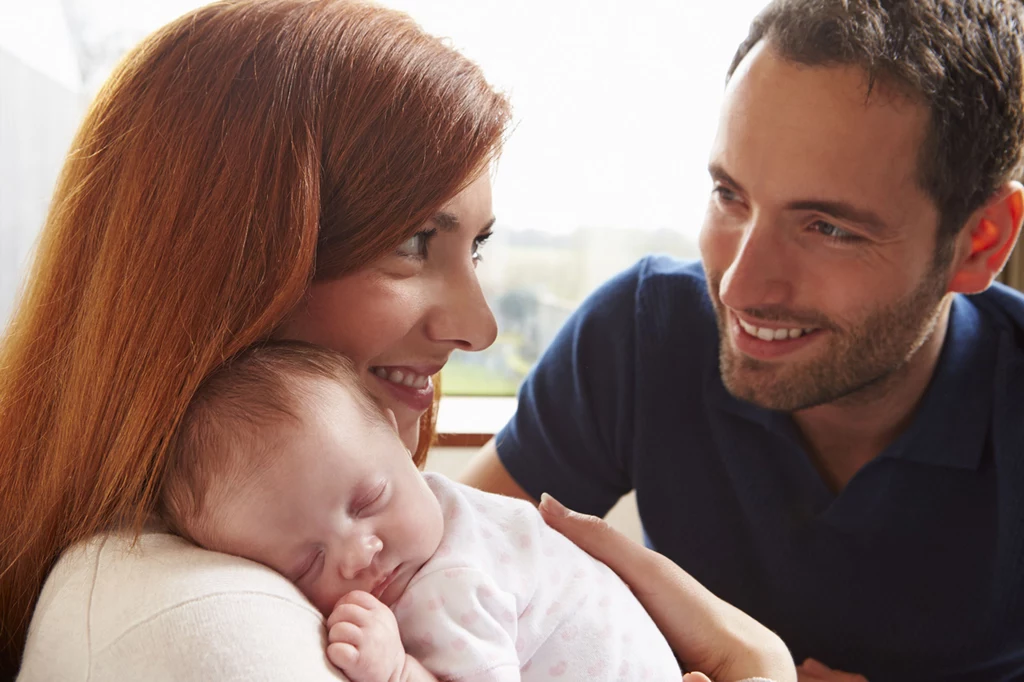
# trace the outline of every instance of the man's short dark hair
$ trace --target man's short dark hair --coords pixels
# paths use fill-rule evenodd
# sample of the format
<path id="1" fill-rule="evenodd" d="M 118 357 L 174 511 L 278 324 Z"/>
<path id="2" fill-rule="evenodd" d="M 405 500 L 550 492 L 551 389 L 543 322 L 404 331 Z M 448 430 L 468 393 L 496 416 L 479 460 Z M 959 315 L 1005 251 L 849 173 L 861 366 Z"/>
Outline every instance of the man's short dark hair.
<path id="1" fill-rule="evenodd" d="M 869 91 L 878 82 L 926 103 L 930 110 L 930 122 L 919 160 L 919 184 L 934 200 L 940 212 L 940 244 L 956 236 L 974 211 L 983 205 L 1003 183 L 1019 177 L 1024 143 L 1024 111 L 1022 75 L 1022 9 L 1018 0 L 774 0 L 753 22 L 748 36 L 738 49 L 728 72 L 729 79 L 741 61 L 763 39 L 785 60 L 812 66 L 860 66 L 867 74 Z"/>

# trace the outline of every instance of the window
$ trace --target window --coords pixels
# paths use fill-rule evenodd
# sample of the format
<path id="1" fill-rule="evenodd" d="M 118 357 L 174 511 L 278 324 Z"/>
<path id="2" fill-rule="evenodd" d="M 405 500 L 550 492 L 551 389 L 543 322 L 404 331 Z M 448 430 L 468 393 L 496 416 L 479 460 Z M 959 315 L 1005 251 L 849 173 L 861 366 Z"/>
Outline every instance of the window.
<path id="1" fill-rule="evenodd" d="M 648 252 L 667 252 L 683 258 L 697 258 L 696 240 L 710 185 L 705 169 L 728 65 L 750 22 L 767 0 L 688 2 L 669 0 L 386 0 L 382 3 L 408 12 L 432 33 L 445 37 L 481 65 L 493 83 L 510 94 L 515 111 L 514 128 L 495 173 L 496 235 L 485 248 L 479 274 L 499 324 L 498 341 L 485 353 L 457 354 L 444 371 L 442 386 L 447 395 L 511 395 L 567 316 L 592 289 Z M 4 212 L 0 216 L 0 272 L 23 273 L 24 258 L 40 224 L 60 162 L 88 100 L 122 52 L 158 26 L 201 3 L 191 0 L 25 0 L 5 6 L 0 41 L 5 113 L 0 148 Z M 18 277 L 0 278 L 0 320 L 7 317 Z M 37 130 L 40 112 L 48 112 L 47 128 L 26 144 L 23 130 Z"/>

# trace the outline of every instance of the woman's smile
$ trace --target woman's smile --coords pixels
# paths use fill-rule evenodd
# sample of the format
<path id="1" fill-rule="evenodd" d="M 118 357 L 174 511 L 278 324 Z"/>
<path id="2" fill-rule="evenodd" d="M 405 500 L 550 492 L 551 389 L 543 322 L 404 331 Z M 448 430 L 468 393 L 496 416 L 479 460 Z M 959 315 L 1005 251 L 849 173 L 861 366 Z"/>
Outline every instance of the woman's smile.
<path id="1" fill-rule="evenodd" d="M 418 413 L 425 411 L 432 403 L 434 395 L 434 385 L 431 377 L 442 369 L 443 365 L 431 366 L 375 366 L 370 368 L 371 380 L 380 385 L 387 391 L 389 395 Z"/>

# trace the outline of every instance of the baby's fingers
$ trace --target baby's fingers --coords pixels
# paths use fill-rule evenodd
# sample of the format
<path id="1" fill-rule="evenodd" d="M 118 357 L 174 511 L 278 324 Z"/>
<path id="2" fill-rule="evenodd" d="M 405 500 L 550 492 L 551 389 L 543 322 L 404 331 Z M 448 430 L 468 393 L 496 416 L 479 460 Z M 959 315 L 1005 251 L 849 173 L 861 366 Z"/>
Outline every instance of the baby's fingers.
<path id="1" fill-rule="evenodd" d="M 329 617 L 326 624 L 328 630 L 334 625 L 341 622 L 351 622 L 361 626 L 365 625 L 370 616 L 370 612 L 360 605 L 349 603 L 339 602 Z"/>
<path id="2" fill-rule="evenodd" d="M 358 662 L 359 656 L 359 652 L 357 648 L 350 644 L 345 642 L 333 642 L 328 645 L 326 652 L 328 658 L 333 665 L 343 670 L 352 667 Z"/>
<path id="3" fill-rule="evenodd" d="M 361 591 L 353 591 L 344 595 L 337 603 L 327 620 L 328 629 L 334 624 L 343 620 L 351 620 L 361 624 L 365 622 L 365 616 L 379 608 L 387 608 L 378 600 L 368 593 Z"/>
<path id="4" fill-rule="evenodd" d="M 328 631 L 328 641 L 331 643 L 342 643 L 349 644 L 357 648 L 361 646 L 364 640 L 363 630 L 355 624 L 350 622 L 340 622 L 333 625 Z"/>
<path id="5" fill-rule="evenodd" d="M 387 608 L 375 597 L 369 593 L 361 590 L 355 590 L 346 594 L 339 600 L 339 604 L 345 603 L 357 605 L 363 608 L 371 611 L 380 608 Z"/>

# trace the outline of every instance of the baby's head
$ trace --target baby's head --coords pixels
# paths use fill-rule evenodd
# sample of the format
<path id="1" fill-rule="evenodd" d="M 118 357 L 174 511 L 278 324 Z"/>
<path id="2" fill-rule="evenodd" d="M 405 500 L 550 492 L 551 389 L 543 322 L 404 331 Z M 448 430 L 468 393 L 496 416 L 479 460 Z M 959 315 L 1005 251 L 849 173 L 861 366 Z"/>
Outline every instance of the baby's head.
<path id="1" fill-rule="evenodd" d="M 395 430 L 393 415 L 384 412 L 364 389 L 345 358 L 329 350 L 300 342 L 279 342 L 252 348 L 209 376 L 195 396 L 176 434 L 171 464 L 161 492 L 161 513 L 172 530 L 204 547 L 257 561 L 290 578 L 325 616 L 347 592 L 364 589 L 390 606 L 403 592 L 411 577 L 436 550 L 444 527 L 440 507 Z"/>

